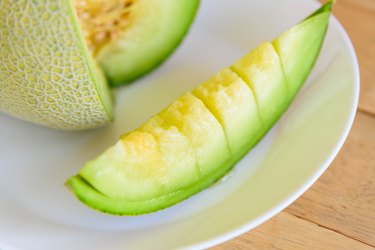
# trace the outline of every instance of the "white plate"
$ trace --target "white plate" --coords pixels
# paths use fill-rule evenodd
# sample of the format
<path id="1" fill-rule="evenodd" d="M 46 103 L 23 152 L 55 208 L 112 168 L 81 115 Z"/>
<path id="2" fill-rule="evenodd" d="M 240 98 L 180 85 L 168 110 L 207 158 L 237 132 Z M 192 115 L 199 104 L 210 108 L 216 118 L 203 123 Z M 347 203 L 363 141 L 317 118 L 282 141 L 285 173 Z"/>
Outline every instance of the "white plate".
<path id="1" fill-rule="evenodd" d="M 318 3 L 307 0 L 266 0 L 260 1 L 238 0 L 203 0 L 196 22 L 188 37 L 172 58 L 154 73 L 134 84 L 119 90 L 116 111 L 116 122 L 105 128 L 84 132 L 61 132 L 28 124 L 4 115 L 0 116 L 0 249 L 67 249 L 72 250 L 139 249 L 205 248 L 230 239 L 253 228 L 276 214 L 296 199 L 324 172 L 340 149 L 351 127 L 357 106 L 359 89 L 359 75 L 357 61 L 350 40 L 336 19 L 332 18 L 326 41 L 321 56 L 306 85 L 286 114 L 259 145 L 241 161 L 231 173 L 218 184 L 171 208 L 152 214 L 136 217 L 119 217 L 102 214 L 88 208 L 77 200 L 63 185 L 64 181 L 79 170 L 84 163 L 111 145 L 122 132 L 135 128 L 182 93 L 208 78 L 223 67 L 229 65 L 263 41 L 272 39 L 317 8 Z"/>

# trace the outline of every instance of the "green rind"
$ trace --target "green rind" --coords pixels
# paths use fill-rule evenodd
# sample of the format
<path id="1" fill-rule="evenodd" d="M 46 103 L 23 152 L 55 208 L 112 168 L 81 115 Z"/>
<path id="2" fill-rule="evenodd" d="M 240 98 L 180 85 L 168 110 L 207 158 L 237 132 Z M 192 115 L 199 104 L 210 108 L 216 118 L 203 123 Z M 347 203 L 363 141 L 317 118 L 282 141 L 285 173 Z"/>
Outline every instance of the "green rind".
<path id="1" fill-rule="evenodd" d="M 331 12 L 334 4 L 335 2 L 335 0 L 329 0 L 328 2 L 323 5 L 317 10 L 311 14 L 311 15 L 304 19 L 304 21 L 312 17 L 324 12 Z"/>
<path id="2" fill-rule="evenodd" d="M 102 212 L 114 215 L 120 215 L 135 216 L 155 212 L 172 206 L 183 201 L 200 192 L 206 189 L 217 182 L 230 171 L 231 171 L 238 162 L 253 148 L 254 148 L 263 137 L 272 127 L 265 129 L 258 134 L 256 138 L 253 139 L 251 144 L 244 148 L 242 152 L 238 152 L 238 157 L 222 164 L 221 166 L 217 167 L 217 171 L 212 173 L 211 175 L 207 175 L 194 185 L 191 185 L 167 195 L 156 197 L 147 201 L 137 202 L 111 198 L 101 193 L 91 185 L 83 178 L 79 175 L 71 177 L 66 183 L 67 187 L 75 194 L 77 198 L 90 207 Z"/>
<path id="3" fill-rule="evenodd" d="M 155 116 L 138 129 L 124 136 L 113 146 L 108 149 L 97 158 L 85 164 L 79 173 L 82 178 L 93 186 L 107 196 L 116 199 L 124 199 L 130 201 L 145 201 L 162 195 L 167 192 L 172 193 L 186 186 L 199 179 L 199 172 L 197 164 L 196 154 L 190 145 L 189 140 L 173 125 L 164 122 L 159 116 Z"/>
<path id="4" fill-rule="evenodd" d="M 108 44 L 99 51 L 96 57 L 99 64 L 103 69 L 107 78 L 112 86 L 117 86 L 131 82 L 149 73 L 165 61 L 174 51 L 179 45 L 187 33 L 194 19 L 198 9 L 200 0 L 165 0 L 161 1 L 157 0 L 144 0 L 135 3 L 134 9 L 134 13 L 140 15 L 140 18 L 135 20 L 119 39 Z M 142 5 L 140 10 L 137 9 L 137 3 Z"/>
<path id="5" fill-rule="evenodd" d="M 92 161 L 88 162 L 80 172 L 81 177 L 106 196 L 116 199 L 124 199 L 128 201 L 145 201 L 163 194 L 173 193 L 203 179 L 217 169 L 219 165 L 231 159 L 230 150 L 222 127 L 202 101 L 188 93 L 182 96 L 160 113 L 149 120 L 138 129 L 121 137 L 119 142 Z M 211 140 L 205 140 L 207 136 Z"/>
<path id="6" fill-rule="evenodd" d="M 228 172 L 232 170 L 237 163 L 252 149 L 256 146 L 259 142 L 272 127 L 271 125 L 267 129 L 263 129 L 256 137 L 252 139 L 252 143 L 244 147 L 242 151 L 237 152 L 237 157 L 227 162 L 222 163 L 222 165 L 217 167 L 217 171 L 212 173 L 211 175 L 207 175 L 194 185 L 194 184 L 167 195 L 156 197 L 148 201 L 136 202 L 111 198 L 101 193 L 92 186 L 79 175 L 73 176 L 65 183 L 75 195 L 80 200 L 87 205 L 92 208 L 105 213 L 116 215 L 121 215 L 134 216 L 146 214 L 158 211 L 172 206 L 183 201 L 200 192 L 210 187 L 224 177 Z"/>
<path id="7" fill-rule="evenodd" d="M 71 177 L 66 183 L 66 184 L 79 199 L 90 207 L 103 212 L 116 215 L 139 215 L 154 212 L 169 207 L 186 199 L 199 192 L 205 189 L 219 180 L 231 169 L 236 165 L 232 162 L 224 162 L 221 166 L 217 167 L 217 172 L 212 173 L 211 175 L 207 175 L 194 185 L 191 185 L 167 195 L 157 197 L 147 201 L 135 202 L 124 200 L 111 198 L 101 193 L 93 187 L 80 176 L 79 175 Z"/>

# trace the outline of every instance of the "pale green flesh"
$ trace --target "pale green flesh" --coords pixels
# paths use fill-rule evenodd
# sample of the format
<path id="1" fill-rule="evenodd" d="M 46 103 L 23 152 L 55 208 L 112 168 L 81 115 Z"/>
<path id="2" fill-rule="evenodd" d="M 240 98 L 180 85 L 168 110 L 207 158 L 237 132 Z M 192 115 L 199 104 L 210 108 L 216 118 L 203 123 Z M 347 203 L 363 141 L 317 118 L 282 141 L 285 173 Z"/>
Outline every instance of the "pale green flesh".
<path id="1" fill-rule="evenodd" d="M 116 86 L 130 82 L 142 76 L 155 68 L 163 62 L 174 50 L 180 43 L 186 34 L 194 18 L 199 5 L 199 0 L 162 0 L 144 0 L 140 1 L 136 1 L 133 7 L 135 16 L 132 17 L 134 24 L 126 29 L 120 38 L 106 45 L 99 52 L 96 57 L 99 64 L 103 69 L 111 85 Z"/>
<path id="2" fill-rule="evenodd" d="M 197 162 L 200 176 L 202 177 L 208 175 L 217 168 L 217 163 L 228 162 L 230 158 L 230 151 L 225 134 L 221 125 L 216 119 L 214 115 L 207 109 L 203 102 L 191 94 L 188 93 L 182 96 L 165 110 L 160 113 L 159 116 L 177 127 L 181 132 L 189 141 L 192 148 L 196 153 Z M 206 139 L 210 137 L 210 141 Z"/>
<path id="3" fill-rule="evenodd" d="M 158 144 L 159 152 L 162 157 L 162 161 L 158 168 L 157 174 L 152 176 L 161 178 L 162 185 L 161 192 L 157 195 L 159 196 L 175 192 L 184 188 L 199 180 L 200 179 L 200 175 L 197 156 L 189 140 L 180 130 L 176 125 L 166 121 L 160 116 L 155 116 L 138 129 L 139 131 L 151 133 Z"/>
<path id="4" fill-rule="evenodd" d="M 224 69 L 209 80 L 197 87 L 192 93 L 204 102 L 207 107 L 215 116 L 222 125 L 224 129 L 229 144 L 231 149 L 232 158 L 236 158 L 241 155 L 242 156 L 247 147 L 252 144 L 252 140 L 256 140 L 256 136 L 261 131 L 262 125 L 259 116 L 256 102 L 253 94 L 244 81 L 239 76 L 229 69 Z"/>
<path id="5" fill-rule="evenodd" d="M 158 148 L 158 144 L 154 137 L 150 134 L 135 131 L 129 134 L 127 138 L 110 148 L 96 159 L 87 163 L 84 168 L 80 171 L 80 175 L 87 181 L 95 185 L 95 187 L 106 195 L 114 199 L 121 198 L 125 198 L 131 201 L 136 200 L 146 200 L 158 195 L 163 186 L 162 176 L 158 176 L 159 169 L 163 162 Z M 105 168 L 101 167 L 105 164 Z"/>
<path id="6" fill-rule="evenodd" d="M 187 138 L 181 134 L 176 126 L 164 122 L 159 116 L 155 116 L 137 130 L 124 136 L 117 144 L 109 149 L 98 158 L 90 162 L 81 170 L 80 174 L 84 179 L 90 183 L 95 183 L 95 187 L 108 196 L 114 198 L 125 199 L 131 201 L 135 201 L 146 200 L 176 191 L 189 185 L 193 182 L 199 179 L 199 172 L 195 153 L 191 147 Z M 106 167 L 102 168 L 105 163 Z"/>
<path id="7" fill-rule="evenodd" d="M 283 72 L 285 65 L 281 65 L 280 60 L 274 50 L 272 44 L 266 42 L 261 46 L 231 67 L 236 73 L 229 69 L 225 69 L 192 91 L 193 95 L 189 93 L 183 96 L 136 131 L 149 134 L 158 142 L 154 145 L 162 145 L 162 138 L 166 137 L 164 146 L 158 146 L 157 150 L 171 163 L 159 168 L 166 169 L 173 168 L 173 163 L 178 170 L 170 176 L 169 185 L 160 184 L 158 174 L 151 178 L 154 183 L 147 190 L 139 187 L 119 181 L 119 187 L 110 187 L 112 194 L 98 187 L 97 183 L 82 173 L 89 172 L 93 176 L 104 171 L 112 163 L 113 159 L 106 159 L 98 164 L 98 169 L 84 168 L 79 175 L 71 178 L 67 183 L 79 198 L 88 205 L 101 211 L 116 214 L 136 215 L 151 212 L 168 207 L 187 198 L 209 186 L 227 173 L 272 127 L 290 103 L 294 93 L 288 91 L 287 80 L 299 72 Z M 311 35 L 303 39 L 308 40 L 313 39 L 321 43 L 324 38 L 324 34 L 310 32 L 319 29 L 315 26 L 327 26 L 328 19 L 323 23 L 317 22 L 312 26 L 307 26 Z M 304 60 L 316 62 L 317 53 L 300 55 Z M 115 181 L 116 177 L 108 175 L 104 185 L 111 185 L 111 181 Z M 175 141 L 175 145 L 167 145 L 171 138 Z M 147 153 L 143 156 L 155 159 L 152 155 Z M 184 157 L 188 157 L 188 161 L 179 163 Z M 264 68 L 259 62 L 266 61 Z M 140 183 L 146 180 L 133 180 Z M 304 25 L 309 19 L 298 25 Z M 179 152 L 182 148 L 187 152 Z M 124 161 L 120 155 L 119 161 Z M 268 80 L 263 82 L 258 79 Z M 129 134 L 121 139 L 127 138 Z"/>
<path id="8" fill-rule="evenodd" d="M 231 69 L 243 78 L 253 92 L 259 108 L 260 116 L 264 126 L 267 126 L 274 123 L 274 122 L 283 112 L 289 101 L 289 95 L 287 85 L 279 58 L 271 43 L 269 42 L 265 42 L 234 64 Z"/>

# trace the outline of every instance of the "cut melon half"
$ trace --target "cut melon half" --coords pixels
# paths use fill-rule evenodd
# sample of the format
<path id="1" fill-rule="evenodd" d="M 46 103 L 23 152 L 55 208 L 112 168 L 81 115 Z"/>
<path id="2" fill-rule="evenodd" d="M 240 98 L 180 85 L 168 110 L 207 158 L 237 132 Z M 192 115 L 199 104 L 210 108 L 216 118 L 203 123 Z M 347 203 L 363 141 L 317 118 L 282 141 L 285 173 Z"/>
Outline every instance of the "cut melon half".
<path id="1" fill-rule="evenodd" d="M 107 6 L 111 2 L 123 2 L 126 7 L 123 11 L 126 13 L 121 25 L 119 24 L 105 45 L 99 45 L 94 55 L 99 64 L 103 69 L 111 85 L 116 86 L 130 82 L 144 75 L 154 69 L 164 61 L 175 49 L 180 43 L 188 31 L 191 24 L 194 18 L 199 5 L 199 0 L 114 0 L 110 1 L 106 0 L 101 0 L 100 9 L 104 2 Z M 96 0 L 83 0 L 88 1 L 99 2 Z"/>
<path id="2" fill-rule="evenodd" d="M 102 126 L 113 119 L 111 94 L 107 84 L 119 85 L 133 80 L 151 71 L 169 56 L 181 41 L 191 24 L 199 4 L 199 0 L 183 0 L 179 1 L 169 0 L 158 1 L 154 0 L 91 0 L 41 1 L 22 0 L 18 1 L 4 0 L 0 6 L 0 110 L 23 120 L 50 127 L 71 130 L 87 129 Z"/>

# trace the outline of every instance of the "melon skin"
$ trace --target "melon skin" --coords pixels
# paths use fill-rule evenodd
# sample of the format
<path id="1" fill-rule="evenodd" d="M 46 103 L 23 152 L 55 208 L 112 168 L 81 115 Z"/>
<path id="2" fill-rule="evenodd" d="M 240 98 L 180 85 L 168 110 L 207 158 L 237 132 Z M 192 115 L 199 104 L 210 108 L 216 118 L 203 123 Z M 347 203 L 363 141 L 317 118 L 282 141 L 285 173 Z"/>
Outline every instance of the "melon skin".
<path id="1" fill-rule="evenodd" d="M 0 4 L 0 110 L 22 120 L 54 128 L 69 130 L 79 130 L 100 127 L 112 121 L 112 102 L 106 81 L 92 59 L 84 40 L 83 36 L 77 24 L 77 19 L 71 1 L 52 1 L 42 0 L 38 1 L 24 0 L 17 1 L 9 0 L 3 0 Z"/>

